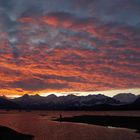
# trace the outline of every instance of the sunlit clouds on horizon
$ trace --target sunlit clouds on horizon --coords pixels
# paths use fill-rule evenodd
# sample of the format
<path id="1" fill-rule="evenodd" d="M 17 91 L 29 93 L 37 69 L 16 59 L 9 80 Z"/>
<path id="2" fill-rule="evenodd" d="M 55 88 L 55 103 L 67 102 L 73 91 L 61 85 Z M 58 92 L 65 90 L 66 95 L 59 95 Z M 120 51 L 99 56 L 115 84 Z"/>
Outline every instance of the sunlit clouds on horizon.
<path id="1" fill-rule="evenodd" d="M 12 0 L 8 1 L 4 0 L 0 0 L 0 95 L 13 96 L 27 94 L 40 94 L 57 93 L 57 95 L 64 93 L 66 94 L 71 93 L 77 93 L 82 95 L 86 95 L 89 93 L 99 93 L 93 91 L 101 91 L 109 96 L 113 95 L 117 92 L 111 92 L 120 89 L 134 89 L 133 92 L 139 95 L 140 81 L 140 17 L 139 19 L 140 11 L 140 0 L 119 0 L 115 1 L 109 0 L 104 1 L 104 0 L 59 0 L 59 4 L 57 0 Z"/>
<path id="2" fill-rule="evenodd" d="M 116 96 L 114 95 L 125 93 L 125 94 L 132 93 L 130 94 L 140 95 L 140 89 L 138 88 L 136 89 L 124 89 L 116 90 L 100 91 L 93 91 L 85 92 L 81 91 L 80 93 L 80 91 L 66 92 L 52 92 L 54 91 L 50 92 L 42 93 L 37 93 L 37 92 L 32 94 L 30 93 L 26 93 L 23 95 L 27 94 L 31 96 L 37 95 L 46 97 L 47 96 L 54 94 L 55 95 L 59 97 L 60 96 L 74 95 L 78 96 L 82 96 L 95 95 L 101 94 L 106 96 L 111 97 Z M 21 95 L 17 94 L 18 95 L 14 94 L 10 95 L 10 94 L 8 95 L 7 93 L 6 97 L 11 98 L 17 98 L 22 96 L 22 93 Z M 4 95 L 0 95 L 1 96 L 6 96 Z"/>

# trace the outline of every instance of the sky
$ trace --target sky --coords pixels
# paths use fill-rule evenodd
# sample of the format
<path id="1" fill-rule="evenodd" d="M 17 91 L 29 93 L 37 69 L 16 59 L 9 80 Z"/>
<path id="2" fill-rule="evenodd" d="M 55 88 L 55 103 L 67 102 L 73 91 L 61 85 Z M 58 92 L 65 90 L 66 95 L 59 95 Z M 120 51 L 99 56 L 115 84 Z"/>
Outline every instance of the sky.
<path id="1" fill-rule="evenodd" d="M 96 93 L 102 91 L 110 96 L 116 94 L 116 90 L 119 92 L 127 92 L 131 91 L 136 94 L 140 94 L 140 17 L 140 0 L 58 0 L 0 0 L 0 95 L 6 95 L 11 96 L 27 94 L 36 94 L 47 95 L 50 93 L 63 94 L 75 93 L 85 95 L 89 93 Z"/>

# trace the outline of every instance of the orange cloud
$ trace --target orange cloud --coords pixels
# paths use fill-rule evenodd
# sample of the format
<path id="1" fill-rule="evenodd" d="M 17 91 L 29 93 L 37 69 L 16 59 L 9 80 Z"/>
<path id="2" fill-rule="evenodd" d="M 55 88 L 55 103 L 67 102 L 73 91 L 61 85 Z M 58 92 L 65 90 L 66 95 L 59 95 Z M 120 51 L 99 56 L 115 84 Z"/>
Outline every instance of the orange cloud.
<path id="1" fill-rule="evenodd" d="M 139 64 L 139 54 L 140 50 L 138 46 L 139 40 L 138 41 L 139 34 L 133 29 L 129 30 L 128 28 L 118 27 L 118 25 L 110 25 L 102 24 L 90 19 L 77 19 L 76 17 L 63 15 L 46 15 L 48 16 L 36 18 L 30 17 L 25 17 L 18 20 L 20 24 L 18 28 L 19 32 L 16 34 L 19 41 L 16 46 L 20 56 L 15 60 L 12 55 L 12 48 L 9 47 L 8 36 L 4 33 L 0 33 L 5 39 L 0 43 L 0 83 L 0 94 L 15 94 L 15 95 L 27 93 L 35 94 L 36 93 L 71 91 L 87 91 L 104 90 L 128 88 L 135 88 L 140 86 Z"/>

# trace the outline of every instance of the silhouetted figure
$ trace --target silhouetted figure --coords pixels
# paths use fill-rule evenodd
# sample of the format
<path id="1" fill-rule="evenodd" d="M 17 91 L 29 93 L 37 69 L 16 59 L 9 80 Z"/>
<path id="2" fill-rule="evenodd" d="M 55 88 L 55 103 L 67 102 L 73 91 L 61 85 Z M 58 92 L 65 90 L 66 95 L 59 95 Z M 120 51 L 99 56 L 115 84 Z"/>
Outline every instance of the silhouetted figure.
<path id="1" fill-rule="evenodd" d="M 61 113 L 59 117 L 61 123 L 62 120 L 62 115 Z"/>

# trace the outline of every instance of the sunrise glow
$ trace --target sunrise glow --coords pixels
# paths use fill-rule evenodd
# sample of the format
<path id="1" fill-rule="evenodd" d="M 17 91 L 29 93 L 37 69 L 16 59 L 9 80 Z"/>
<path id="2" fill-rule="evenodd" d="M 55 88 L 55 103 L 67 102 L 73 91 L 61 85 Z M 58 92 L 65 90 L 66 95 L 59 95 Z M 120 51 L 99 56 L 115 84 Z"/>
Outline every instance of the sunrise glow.
<path id="1" fill-rule="evenodd" d="M 76 93 L 84 95 L 97 93 L 100 91 L 110 96 L 114 95 L 114 91 L 119 90 L 119 92 L 124 92 L 120 89 L 126 89 L 125 92 L 129 92 L 131 88 L 134 93 L 138 94 L 140 86 L 140 54 L 140 39 L 139 20 L 137 10 L 132 6 L 131 2 L 126 3 L 131 10 L 127 11 L 126 4 L 126 12 L 113 8 L 107 3 L 107 10 L 102 3 L 87 1 L 82 0 L 81 4 L 86 6 L 86 8 L 80 7 L 79 2 L 72 1 L 71 4 L 67 8 L 68 0 L 64 1 L 60 4 L 49 6 L 49 1 L 31 2 L 32 7 L 30 12 L 30 5 L 26 0 L 18 3 L 11 2 L 11 7 L 13 6 L 15 10 L 9 10 L 6 2 L 0 1 L 0 71 L 0 95 L 14 96 L 26 94 L 35 94 L 46 95 L 52 93 L 63 94 Z M 132 19 L 127 18 L 126 13 L 132 10 Z M 99 15 L 98 3 L 103 9 Z M 118 6 L 122 6 L 122 2 L 117 2 Z M 22 4 L 22 10 L 19 8 Z M 106 16 L 106 12 L 111 14 L 107 15 Z"/>

